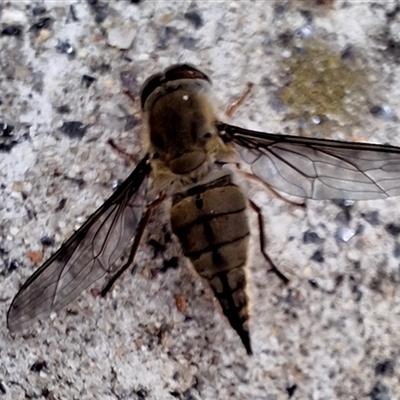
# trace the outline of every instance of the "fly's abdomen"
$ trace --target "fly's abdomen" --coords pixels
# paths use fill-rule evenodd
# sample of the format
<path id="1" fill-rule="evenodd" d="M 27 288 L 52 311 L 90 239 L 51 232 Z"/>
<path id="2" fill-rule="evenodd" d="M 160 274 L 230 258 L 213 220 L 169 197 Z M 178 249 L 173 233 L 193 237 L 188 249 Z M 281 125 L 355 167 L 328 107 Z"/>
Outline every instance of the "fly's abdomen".
<path id="1" fill-rule="evenodd" d="M 241 190 L 231 182 L 231 178 L 229 175 L 212 182 L 192 189 L 185 193 L 181 193 L 174 196 L 171 212 L 171 221 L 172 229 L 179 239 L 185 256 L 189 258 L 198 274 L 208 281 L 225 314 L 233 328 L 237 331 L 248 353 L 251 354 L 251 349 L 248 326 L 249 313 L 248 306 L 248 297 L 246 291 L 246 277 L 245 270 L 247 258 L 249 228 L 246 213 L 246 199 Z"/>

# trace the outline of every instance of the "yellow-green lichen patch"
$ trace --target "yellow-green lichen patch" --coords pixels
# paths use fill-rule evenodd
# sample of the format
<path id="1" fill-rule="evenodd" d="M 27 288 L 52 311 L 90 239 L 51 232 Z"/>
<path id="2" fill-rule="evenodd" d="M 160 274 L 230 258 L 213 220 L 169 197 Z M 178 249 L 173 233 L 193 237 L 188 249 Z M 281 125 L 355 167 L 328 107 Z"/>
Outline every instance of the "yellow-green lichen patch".
<path id="1" fill-rule="evenodd" d="M 368 75 L 367 71 L 355 57 L 345 58 L 339 51 L 335 51 L 326 44 L 316 40 L 308 42 L 303 48 L 293 48 L 291 56 L 282 60 L 283 65 L 288 75 L 288 82 L 280 94 L 280 99 L 291 109 L 287 119 L 298 119 L 304 121 L 303 129 L 310 134 L 318 133 L 324 135 L 328 135 L 332 128 L 338 125 L 351 125 L 358 124 L 361 117 L 367 111 L 367 93 L 369 86 Z"/>

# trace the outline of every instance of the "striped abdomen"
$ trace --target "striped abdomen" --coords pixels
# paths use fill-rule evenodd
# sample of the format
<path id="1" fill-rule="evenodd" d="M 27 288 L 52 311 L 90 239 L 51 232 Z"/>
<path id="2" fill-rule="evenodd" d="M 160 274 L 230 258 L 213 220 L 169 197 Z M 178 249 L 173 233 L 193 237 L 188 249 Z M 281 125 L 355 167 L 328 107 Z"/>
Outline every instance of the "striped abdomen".
<path id="1" fill-rule="evenodd" d="M 249 232 L 249 228 L 246 213 L 246 199 L 239 187 L 233 184 L 230 176 L 228 175 L 213 182 L 193 188 L 184 193 L 177 194 L 173 198 L 173 205 L 171 211 L 171 221 L 172 229 L 179 239 L 185 256 L 189 258 L 198 274 L 208 281 L 225 314 L 233 328 L 237 331 L 248 353 L 251 354 L 251 347 L 248 327 L 249 313 L 248 297 L 246 291 L 246 266 Z"/>

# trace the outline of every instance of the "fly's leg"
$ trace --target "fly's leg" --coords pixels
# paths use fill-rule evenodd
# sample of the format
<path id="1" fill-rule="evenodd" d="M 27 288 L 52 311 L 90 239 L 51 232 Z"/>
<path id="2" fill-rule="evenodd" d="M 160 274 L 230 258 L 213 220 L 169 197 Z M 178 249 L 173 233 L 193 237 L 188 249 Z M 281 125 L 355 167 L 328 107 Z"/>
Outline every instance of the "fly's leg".
<path id="1" fill-rule="evenodd" d="M 137 251 L 144 233 L 146 227 L 152 214 L 154 209 L 163 202 L 166 196 L 161 196 L 150 204 L 147 208 L 146 212 L 142 217 L 139 223 L 135 237 L 130 252 L 127 262 L 110 278 L 100 293 L 103 298 L 109 292 L 116 281 L 129 267 L 132 264 Z M 135 270 L 132 272 L 136 272 L 136 268 Z"/>
<path id="2" fill-rule="evenodd" d="M 133 164 L 132 163 L 136 165 L 138 163 L 138 159 L 137 156 L 135 156 L 126 152 L 122 147 L 115 143 L 113 139 L 109 139 L 107 143 L 116 151 L 120 154 L 123 159 L 129 164 Z"/>
<path id="3" fill-rule="evenodd" d="M 229 117 L 231 117 L 241 105 L 242 105 L 249 95 L 252 89 L 253 85 L 253 83 L 247 83 L 247 87 L 245 92 L 234 102 L 230 105 L 230 106 L 226 111 L 226 115 Z"/>
<path id="4" fill-rule="evenodd" d="M 136 98 L 129 89 L 124 89 L 123 92 L 135 105 L 137 101 L 137 99 Z"/>
<path id="5" fill-rule="evenodd" d="M 275 273 L 285 284 L 289 283 L 289 279 L 278 269 L 270 258 L 265 251 L 266 238 L 264 230 L 264 224 L 263 217 L 261 211 L 261 210 L 253 201 L 249 200 L 250 205 L 252 209 L 256 212 L 258 216 L 259 230 L 260 245 L 260 249 L 264 257 L 271 266 L 271 267 L 270 271 Z"/>

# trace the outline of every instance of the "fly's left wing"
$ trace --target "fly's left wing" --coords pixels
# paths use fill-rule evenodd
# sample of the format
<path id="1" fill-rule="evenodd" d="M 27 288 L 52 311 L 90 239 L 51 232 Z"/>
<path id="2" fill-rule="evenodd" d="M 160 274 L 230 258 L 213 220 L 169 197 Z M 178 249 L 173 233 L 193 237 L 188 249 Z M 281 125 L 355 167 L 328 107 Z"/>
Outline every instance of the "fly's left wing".
<path id="1" fill-rule="evenodd" d="M 393 146 L 339 141 L 274 134 L 253 131 L 222 123 L 216 124 L 223 140 L 234 143 L 243 160 L 250 165 L 252 172 L 262 181 L 279 191 L 298 197 L 312 199 L 337 199 L 360 200 L 380 199 L 400 195 L 400 147 Z"/>
<path id="2" fill-rule="evenodd" d="M 134 236 L 137 230 L 145 205 L 146 180 L 150 169 L 147 155 L 137 166 L 130 176 L 123 182 L 109 199 L 84 223 L 82 227 L 71 236 L 54 255 L 41 266 L 24 284 L 12 302 L 8 312 L 7 321 L 9 330 L 13 332 L 27 328 L 35 321 L 63 308 L 76 298 L 80 293 L 111 270 L 114 263 L 120 258 Z"/>

